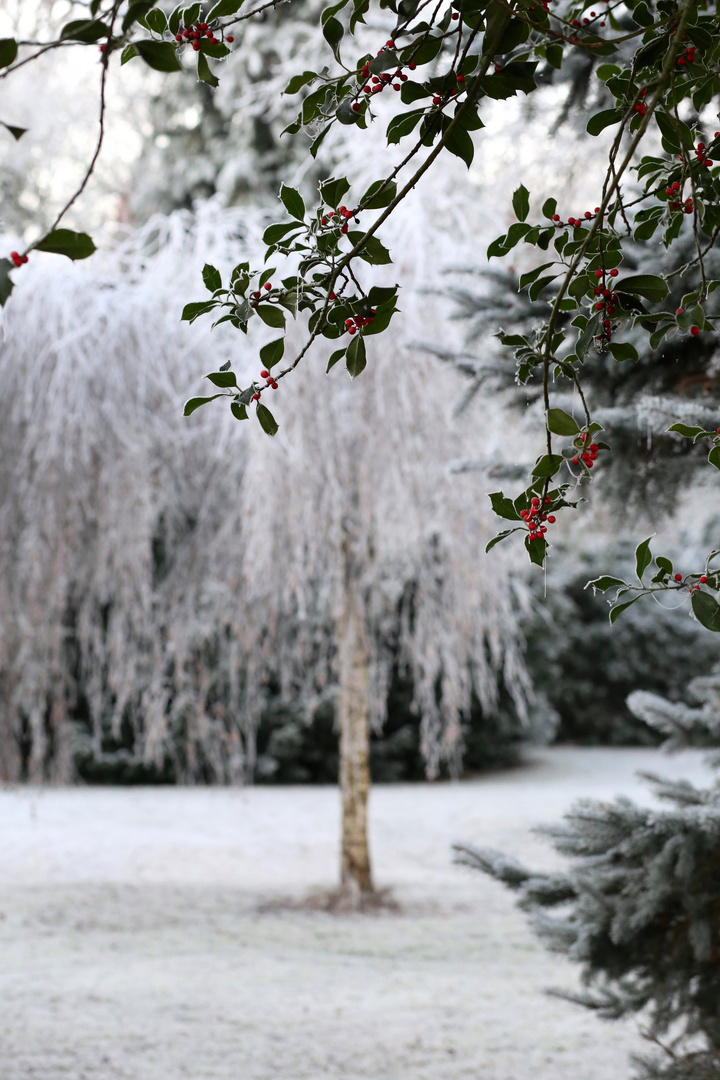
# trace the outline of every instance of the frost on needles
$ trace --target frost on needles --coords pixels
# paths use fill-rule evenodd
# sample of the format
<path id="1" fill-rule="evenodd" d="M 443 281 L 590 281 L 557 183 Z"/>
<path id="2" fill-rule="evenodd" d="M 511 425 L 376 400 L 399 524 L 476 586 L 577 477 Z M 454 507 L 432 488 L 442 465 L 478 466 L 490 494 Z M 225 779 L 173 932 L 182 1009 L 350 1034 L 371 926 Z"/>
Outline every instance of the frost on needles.
<path id="1" fill-rule="evenodd" d="M 636 1015 L 643 1034 L 657 1051 L 634 1061 L 640 1080 L 706 1080 L 720 1076 L 720 784 L 702 790 L 685 781 L 673 782 L 645 774 L 662 806 L 657 809 L 640 806 L 625 797 L 610 803 L 582 799 L 566 814 L 564 823 L 540 830 L 569 861 L 566 872 L 535 873 L 504 854 L 463 844 L 455 845 L 457 861 L 491 875 L 517 893 L 520 907 L 529 913 L 535 930 L 551 950 L 565 954 L 580 965 L 585 990 L 578 993 L 556 990 L 550 992 L 594 1010 L 606 1020 Z M 627 701 L 634 714 L 667 736 L 666 749 L 720 747 L 720 672 L 691 681 L 687 694 L 695 704 L 674 703 L 648 692 L 633 693 Z M 720 758 L 716 754 L 710 761 L 717 768 Z"/>

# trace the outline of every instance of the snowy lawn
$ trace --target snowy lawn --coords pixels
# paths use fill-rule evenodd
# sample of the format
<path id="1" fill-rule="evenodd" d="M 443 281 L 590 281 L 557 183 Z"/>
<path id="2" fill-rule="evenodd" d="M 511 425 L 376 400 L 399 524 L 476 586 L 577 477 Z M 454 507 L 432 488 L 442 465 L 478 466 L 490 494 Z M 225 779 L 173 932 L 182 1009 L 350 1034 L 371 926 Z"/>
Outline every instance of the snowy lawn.
<path id="1" fill-rule="evenodd" d="M 635 771 L 643 768 L 701 781 L 708 775 L 696 753 L 669 758 L 649 750 L 559 748 L 534 752 L 525 766 L 467 783 L 376 787 L 372 797 L 372 853 L 378 886 L 391 886 L 401 914 L 338 916 L 286 907 L 337 881 L 338 795 L 333 788 L 0 789 L 0 1080 L 179 1080 L 380 1080 L 624 1080 L 630 1051 L 644 1047 L 633 1025 L 609 1025 L 543 993 L 544 986 L 574 986 L 577 977 L 571 966 L 540 948 L 504 888 L 450 861 L 454 838 L 497 847 L 544 868 L 557 864 L 552 851 L 528 830 L 536 823 L 555 821 L 576 796 L 649 798 Z"/>

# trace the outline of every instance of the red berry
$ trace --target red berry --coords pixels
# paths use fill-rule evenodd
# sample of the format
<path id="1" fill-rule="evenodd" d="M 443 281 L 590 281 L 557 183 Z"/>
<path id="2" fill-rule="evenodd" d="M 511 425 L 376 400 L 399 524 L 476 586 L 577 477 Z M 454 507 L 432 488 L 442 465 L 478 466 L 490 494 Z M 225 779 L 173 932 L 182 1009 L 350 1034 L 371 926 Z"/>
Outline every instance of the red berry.
<path id="1" fill-rule="evenodd" d="M 594 444 L 590 444 L 589 449 L 592 452 L 597 452 L 599 448 L 598 445 L 593 443 Z"/>
<path id="2" fill-rule="evenodd" d="M 454 12 L 451 17 L 454 21 L 459 19 L 459 13 L 455 12 Z"/>
<path id="3" fill-rule="evenodd" d="M 231 45 L 234 41 L 234 36 L 230 35 L 228 35 L 225 40 L 229 43 L 231 43 Z"/>
<path id="4" fill-rule="evenodd" d="M 410 61 L 408 65 L 409 69 L 411 70 L 415 70 L 417 65 L 414 61 Z"/>
<path id="5" fill-rule="evenodd" d="M 348 328 L 348 333 L 351 335 L 355 334 L 357 329 L 355 326 L 351 326 L 349 327 Z"/>
<path id="6" fill-rule="evenodd" d="M 572 460 L 572 463 L 577 465 L 579 463 L 578 458 L 576 455 Z"/>
<path id="7" fill-rule="evenodd" d="M 614 277 L 618 276 L 619 272 L 617 268 L 614 268 L 610 270 L 610 276 Z"/>
<path id="8" fill-rule="evenodd" d="M 464 75 L 461 74 L 457 76 L 457 82 L 460 84 L 464 84 L 466 80 Z"/>
<path id="9" fill-rule="evenodd" d="M 692 326 L 690 332 L 692 336 L 696 336 L 699 335 L 700 331 L 699 327 L 695 326 Z"/>
<path id="10" fill-rule="evenodd" d="M 175 37 L 176 41 L 181 42 L 183 39 L 181 34 L 176 34 Z"/>
<path id="11" fill-rule="evenodd" d="M 20 267 L 22 265 L 23 261 L 22 257 L 20 256 L 18 252 L 14 251 L 11 254 L 11 258 L 14 263 L 16 267 Z"/>
<path id="12" fill-rule="evenodd" d="M 678 582 L 682 581 L 682 575 L 678 573 L 677 572 L 674 576 L 674 580 Z"/>
<path id="13" fill-rule="evenodd" d="M 259 394 L 261 393 L 256 393 L 252 396 L 252 400 L 259 400 L 261 395 Z"/>
<path id="14" fill-rule="evenodd" d="M 553 515 L 548 515 L 547 519 L 550 524 L 551 524 L 555 523 L 556 519 L 557 518 Z"/>
<path id="15" fill-rule="evenodd" d="M 704 575 L 702 575 L 699 579 L 700 583 L 703 584 L 707 583 L 707 577 Z"/>
<path id="16" fill-rule="evenodd" d="M 437 105 L 441 103 L 441 98 L 439 95 L 435 95 L 432 100 L 433 100 L 433 104 Z"/>
<path id="17" fill-rule="evenodd" d="M 540 505 L 540 499 L 537 497 L 533 497 L 531 500 L 531 505 L 535 507 Z"/>
<path id="18" fill-rule="evenodd" d="M 264 286 L 265 290 L 269 291 L 272 289 L 272 285 L 270 282 L 266 282 Z"/>
<path id="19" fill-rule="evenodd" d="M 272 389 L 277 390 L 278 388 L 278 383 L 275 381 L 273 381 L 271 385 L 272 387 Z"/>
<path id="20" fill-rule="evenodd" d="M 395 49 L 395 42 L 392 40 L 388 40 L 386 43 L 387 47 L 391 49 Z"/>
<path id="21" fill-rule="evenodd" d="M 260 374 L 262 378 L 268 378 L 269 374 L 270 373 L 266 370 L 262 370 Z"/>
<path id="22" fill-rule="evenodd" d="M 588 211 L 586 211 L 584 215 L 586 219 L 590 219 L 592 216 L 590 212 Z"/>
<path id="23" fill-rule="evenodd" d="M 558 214 L 554 214 L 552 220 L 558 222 L 560 221 L 560 217 Z"/>
<path id="24" fill-rule="evenodd" d="M 595 272 L 595 277 L 599 279 L 603 276 L 603 270 L 598 268 Z"/>
<path id="25" fill-rule="evenodd" d="M 332 300 L 336 299 L 336 295 L 335 292 L 330 292 L 328 295 L 328 299 L 331 300 Z"/>
<path id="26" fill-rule="evenodd" d="M 200 49 L 200 45 L 198 41 L 194 41 L 192 45 L 193 50 L 195 51 L 199 51 Z"/>
<path id="27" fill-rule="evenodd" d="M 587 468 L 592 468 L 593 466 L 593 462 L 594 461 L 590 460 L 585 463 Z"/>
<path id="28" fill-rule="evenodd" d="M 359 112 L 361 108 L 361 106 L 359 102 L 355 102 L 352 106 L 353 111 Z"/>
<path id="29" fill-rule="evenodd" d="M 261 297 L 261 293 L 260 291 L 256 291 L 252 294 L 256 299 Z"/>

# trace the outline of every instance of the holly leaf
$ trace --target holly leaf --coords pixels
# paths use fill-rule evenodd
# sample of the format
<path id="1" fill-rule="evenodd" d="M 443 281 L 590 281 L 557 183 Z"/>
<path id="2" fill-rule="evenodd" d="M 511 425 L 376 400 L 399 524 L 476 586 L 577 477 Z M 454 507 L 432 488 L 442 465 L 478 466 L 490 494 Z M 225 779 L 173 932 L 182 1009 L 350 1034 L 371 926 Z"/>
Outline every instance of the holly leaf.
<path id="1" fill-rule="evenodd" d="M 23 128 L 0 121 L 0 126 L 2 126 L 9 131 L 16 141 L 20 139 L 24 133 L 25 134 L 28 129 Z"/>
<path id="2" fill-rule="evenodd" d="M 209 402 L 224 395 L 219 394 L 208 397 L 197 397 L 189 399 L 184 405 L 183 416 L 189 416 L 197 409 Z"/>
<path id="3" fill-rule="evenodd" d="M 511 499 L 505 496 L 503 492 L 495 492 L 489 494 L 493 511 L 496 515 L 509 520 L 520 520 L 520 516 Z"/>
<path id="4" fill-rule="evenodd" d="M 513 193 L 512 200 L 513 209 L 519 221 L 526 221 L 529 211 L 529 191 L 522 185 Z"/>
<path id="5" fill-rule="evenodd" d="M 146 39 L 142 39 L 133 43 L 133 47 L 146 64 L 154 70 L 166 73 L 179 72 L 183 70 L 182 66 L 178 58 L 176 48 L 168 42 L 159 42 Z"/>
<path id="6" fill-rule="evenodd" d="M 0 40 L 0 68 L 9 66 L 16 60 L 18 48 L 17 43 L 14 39 L 4 38 Z"/>
<path id="7" fill-rule="evenodd" d="M 533 470 L 532 475 L 538 478 L 545 478 L 553 476 L 558 470 L 564 461 L 562 455 L 548 454 L 539 458 Z"/>
<path id="8" fill-rule="evenodd" d="M 643 574 L 652 560 L 652 556 L 650 550 L 650 546 L 651 536 L 637 546 L 635 552 L 637 578 L 642 581 Z"/>
<path id="9" fill-rule="evenodd" d="M 604 592 L 611 588 L 624 586 L 626 584 L 622 580 L 612 576 L 604 575 L 588 582 L 585 587 L 592 586 L 593 590 L 596 591 Z"/>
<path id="10" fill-rule="evenodd" d="M 222 282 L 220 273 L 216 268 L 211 265 L 206 263 L 203 269 L 202 274 L 203 280 L 206 287 L 212 293 L 222 288 Z"/>
<path id="11" fill-rule="evenodd" d="M 548 410 L 547 417 L 547 424 L 548 428 L 552 433 L 563 436 L 573 436 L 579 433 L 580 429 L 573 417 L 563 410 L 558 408 L 553 408 Z"/>
<path id="12" fill-rule="evenodd" d="M 268 408 L 261 403 L 258 403 L 256 411 L 257 417 L 264 432 L 273 437 L 277 432 L 279 427 L 272 414 Z"/>
<path id="13" fill-rule="evenodd" d="M 285 341 L 282 337 L 263 346 L 260 350 L 260 359 L 263 365 L 269 370 L 283 358 Z"/>
<path id="14" fill-rule="evenodd" d="M 207 374 L 205 377 L 215 385 L 220 388 L 236 387 L 237 383 L 235 374 L 231 371 L 224 371 L 222 372 L 215 372 Z"/>
<path id="15" fill-rule="evenodd" d="M 63 255 L 74 261 L 84 259 L 92 255 L 96 249 L 92 240 L 88 234 L 75 232 L 67 229 L 56 229 L 45 236 L 34 246 L 36 250 Z"/>
<path id="16" fill-rule="evenodd" d="M 219 80 L 210 69 L 206 55 L 202 52 L 198 52 L 197 57 L 197 74 L 199 80 L 214 88 L 219 85 Z"/>
<path id="17" fill-rule="evenodd" d="M 304 220 L 306 210 L 304 202 L 298 191 L 292 188 L 282 184 L 280 192 L 280 198 L 289 214 L 296 219 L 301 221 Z"/>
<path id="18" fill-rule="evenodd" d="M 708 592 L 702 590 L 693 592 L 691 601 L 694 614 L 698 620 L 705 628 L 714 632 L 720 632 L 720 605 L 714 597 Z"/>
<path id="19" fill-rule="evenodd" d="M 347 349 L 346 360 L 346 366 L 348 371 L 352 378 L 356 378 L 366 367 L 366 349 L 364 341 L 360 335 L 354 337 Z"/>
<path id="20" fill-rule="evenodd" d="M 14 268 L 14 264 L 9 259 L 0 259 L 0 307 L 4 306 L 9 298 L 14 287 L 14 283 L 10 277 L 10 273 Z"/>

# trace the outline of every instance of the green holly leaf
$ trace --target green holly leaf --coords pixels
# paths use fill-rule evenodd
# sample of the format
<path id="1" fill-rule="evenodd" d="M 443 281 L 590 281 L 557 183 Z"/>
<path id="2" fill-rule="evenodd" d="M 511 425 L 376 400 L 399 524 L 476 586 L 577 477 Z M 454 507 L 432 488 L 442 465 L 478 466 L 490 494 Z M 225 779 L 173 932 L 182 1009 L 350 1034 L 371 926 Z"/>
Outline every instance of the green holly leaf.
<path id="1" fill-rule="evenodd" d="M 75 232 L 67 229 L 56 229 L 45 236 L 34 246 L 36 250 L 63 255 L 74 261 L 84 259 L 92 255 L 96 249 L 92 240 L 88 234 Z"/>
<path id="2" fill-rule="evenodd" d="M 643 574 L 652 561 L 652 556 L 650 550 L 650 546 L 651 536 L 637 546 L 635 552 L 637 578 L 642 581 Z"/>
<path id="3" fill-rule="evenodd" d="M 282 359 L 284 352 L 285 341 L 282 337 L 263 346 L 260 350 L 260 359 L 265 368 L 270 369 L 278 363 Z"/>
<path id="4" fill-rule="evenodd" d="M 714 632 L 720 632 L 720 605 L 714 597 L 708 592 L 702 590 L 693 592 L 691 601 L 694 614 L 700 623 L 706 628 Z"/>
<path id="5" fill-rule="evenodd" d="M 283 204 L 290 215 L 300 221 L 304 220 L 306 210 L 304 202 L 298 191 L 283 184 L 280 191 L 280 197 Z"/>
<path id="6" fill-rule="evenodd" d="M 231 371 L 208 373 L 205 377 L 215 385 L 220 388 L 224 388 L 235 387 L 237 384 L 235 374 Z"/>
<path id="7" fill-rule="evenodd" d="M 513 193 L 512 200 L 513 209 L 519 221 L 526 221 L 529 211 L 529 191 L 522 185 Z"/>
<path id="8" fill-rule="evenodd" d="M 14 39 L 4 38 L 0 40 L 0 68 L 9 66 L 16 60 L 18 48 L 17 43 Z"/>
<path id="9" fill-rule="evenodd" d="M 197 409 L 209 402 L 224 395 L 219 394 L 208 397 L 198 397 L 189 399 L 184 405 L 183 414 L 185 416 L 189 416 Z"/>
<path id="10" fill-rule="evenodd" d="M 347 349 L 346 360 L 346 366 L 348 371 L 352 378 L 356 378 L 366 367 L 366 347 L 363 339 L 360 335 L 356 335 L 353 339 Z"/>
<path id="11" fill-rule="evenodd" d="M 268 408 L 261 403 L 258 403 L 256 411 L 257 417 L 264 432 L 273 437 L 277 432 L 279 427 L 272 414 Z"/>
<path id="12" fill-rule="evenodd" d="M 558 408 L 551 408 L 547 414 L 547 426 L 552 433 L 563 436 L 573 436 L 579 433 L 580 429 L 573 417 L 563 410 Z"/>
<path id="13" fill-rule="evenodd" d="M 203 280 L 206 287 L 212 293 L 222 288 L 222 282 L 220 273 L 216 268 L 211 265 L 206 263 L 203 269 L 202 274 Z"/>
<path id="14" fill-rule="evenodd" d="M 202 51 L 197 53 L 197 74 L 199 80 L 214 88 L 219 85 L 219 80 L 210 69 L 206 55 Z"/>
<path id="15" fill-rule="evenodd" d="M 136 41 L 132 47 L 136 50 L 136 54 L 140 56 L 148 66 L 155 70 L 166 73 L 179 72 L 183 70 L 182 66 L 178 58 L 176 47 L 168 42 L 159 42 L 146 39 Z"/>

